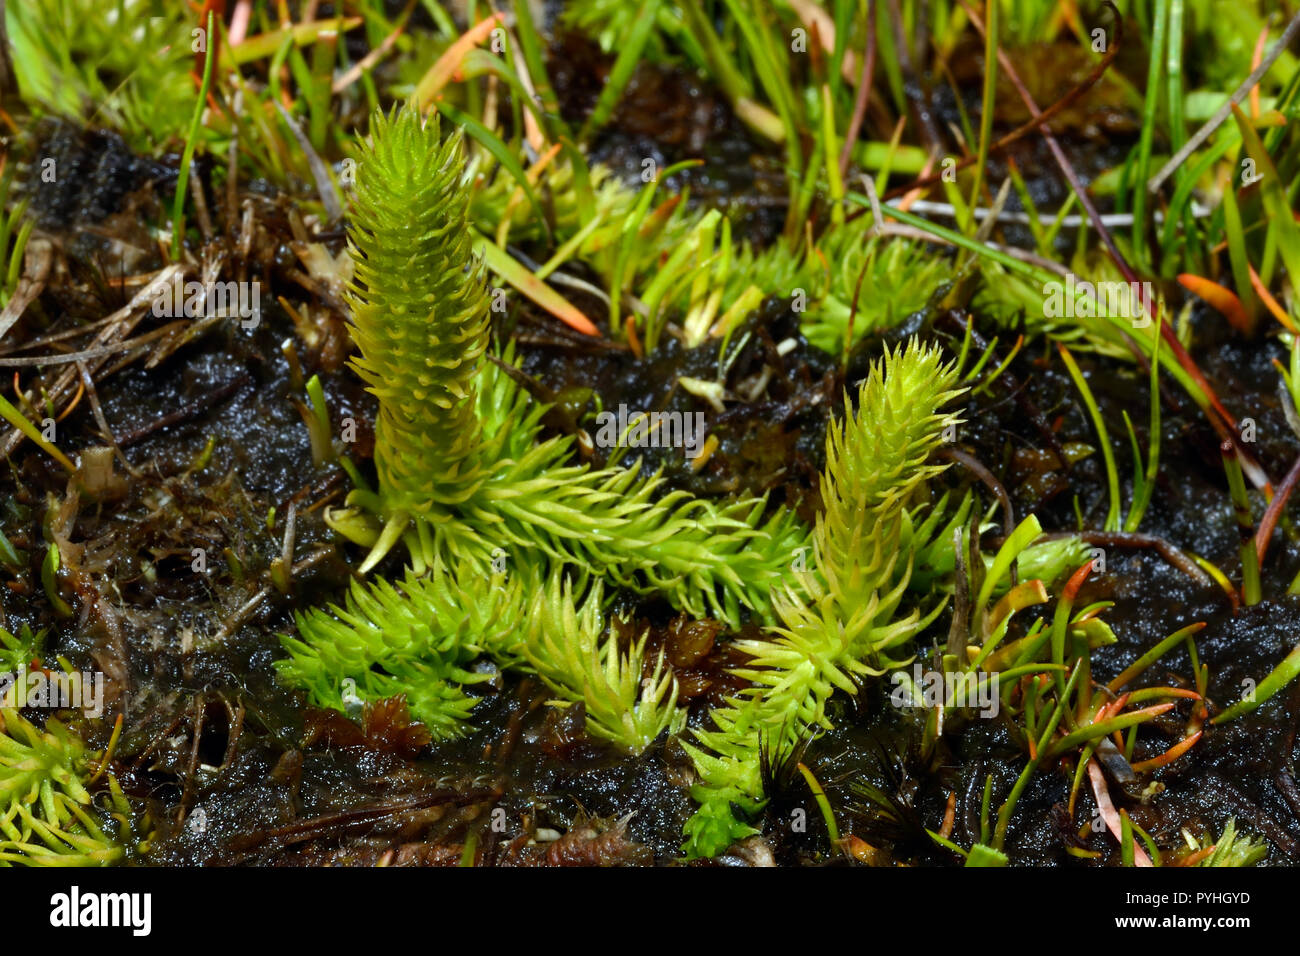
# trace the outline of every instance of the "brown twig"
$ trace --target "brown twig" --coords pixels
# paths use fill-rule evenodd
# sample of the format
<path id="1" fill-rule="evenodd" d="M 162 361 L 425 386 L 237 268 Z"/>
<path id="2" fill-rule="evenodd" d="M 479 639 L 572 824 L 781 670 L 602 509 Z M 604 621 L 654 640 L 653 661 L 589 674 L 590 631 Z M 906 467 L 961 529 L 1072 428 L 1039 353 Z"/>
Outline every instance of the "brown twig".
<path id="1" fill-rule="evenodd" d="M 118 446 L 124 448 L 136 444 L 155 433 L 169 427 L 195 418 L 214 406 L 222 403 L 251 383 L 250 377 L 245 371 L 225 385 L 206 394 L 194 402 L 182 407 L 130 432 L 115 441 Z"/>
<path id="2" fill-rule="evenodd" d="M 229 639 L 239 627 L 255 613 L 258 608 L 273 592 L 271 585 L 263 585 L 257 592 L 228 618 L 223 622 L 222 627 L 214 642 L 219 644 Z M 318 548 L 309 555 L 292 566 L 290 570 L 290 581 L 296 575 L 314 566 L 335 553 L 335 546 L 325 545 Z"/>
<path id="3" fill-rule="evenodd" d="M 1172 566 L 1186 574 L 1199 584 L 1208 587 L 1214 583 L 1206 573 L 1200 569 L 1188 555 L 1172 543 L 1159 536 L 1142 533 L 1091 531 L 1075 532 L 1045 532 L 1041 538 L 1056 540 L 1076 537 L 1085 543 L 1105 547 L 1154 550 Z"/>
<path id="4" fill-rule="evenodd" d="M 954 447 L 946 447 L 939 450 L 938 455 L 949 459 L 963 466 L 981 480 L 985 485 L 999 500 L 1003 514 L 1003 522 L 1004 534 L 1009 537 L 1015 528 L 1014 509 L 1009 495 L 1004 486 L 989 469 L 973 456 Z M 1013 578 L 1012 585 L 1016 583 Z"/>
<path id="5" fill-rule="evenodd" d="M 390 817 L 443 805 L 460 806 L 499 799 L 504 790 L 500 779 L 485 780 L 473 779 L 463 788 L 445 785 L 440 781 L 435 789 L 417 796 L 337 812 L 272 828 L 241 834 L 230 841 L 230 848 L 238 852 L 247 852 L 266 842 L 272 842 L 278 846 L 290 845 L 360 827 L 376 825 Z"/>
<path id="6" fill-rule="evenodd" d="M 95 345 L 101 348 L 120 342 L 137 326 L 143 317 L 141 310 L 152 297 L 152 284 L 140 290 L 126 305 L 101 321 L 104 327 L 93 340 Z M 79 378 L 78 367 L 69 367 L 64 369 L 53 385 L 46 390 L 48 400 L 58 409 L 72 386 Z M 0 457 L 11 456 L 25 439 L 24 433 L 13 428 L 0 443 Z M 174 264 L 163 269 L 153 280 L 158 284 L 170 282 L 176 274 L 184 272 L 179 265 Z M 88 366 L 93 377 L 104 365 L 104 357 L 95 357 L 95 362 Z M 66 361 L 68 357 L 63 355 L 58 357 Z"/>

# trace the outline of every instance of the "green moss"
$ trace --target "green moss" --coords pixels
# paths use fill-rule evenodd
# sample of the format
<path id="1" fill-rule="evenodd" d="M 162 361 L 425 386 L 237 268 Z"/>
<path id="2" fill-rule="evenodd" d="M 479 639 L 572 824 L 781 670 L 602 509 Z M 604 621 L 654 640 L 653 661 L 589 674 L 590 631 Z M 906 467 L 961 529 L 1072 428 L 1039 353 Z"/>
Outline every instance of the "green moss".
<path id="1" fill-rule="evenodd" d="M 940 409 L 957 395 L 955 367 L 942 364 L 938 351 L 913 344 L 876 364 L 858 394 L 857 411 L 829 430 L 822 492 L 825 506 L 812 537 L 815 566 L 802 574 L 801 589 L 789 588 L 776 599 L 779 621 L 768 638 L 738 642 L 752 662 L 735 673 L 753 682 L 750 690 L 713 715 L 714 728 L 695 732 L 700 746 L 688 745 L 701 781 L 692 792 L 702 807 L 686 828 L 686 853 L 691 856 L 714 855 L 749 828 L 742 819 L 731 819 L 733 806 L 752 813 L 762 805 L 761 752 L 764 746 L 778 752 L 792 748 L 806 733 L 828 725 L 826 703 L 837 690 L 855 694 L 860 681 L 906 662 L 909 642 L 939 609 L 923 614 L 905 599 L 914 549 L 903 545 L 912 538 L 912 499 L 944 466 L 926 464 L 945 428 L 958 420 Z"/>
<path id="2" fill-rule="evenodd" d="M 588 730 L 595 736 L 633 753 L 640 753 L 663 733 L 678 733 L 685 721 L 685 710 L 678 708 L 676 679 L 665 666 L 662 649 L 649 677 L 643 678 L 646 634 L 633 639 L 625 652 L 620 646 L 620 632 L 627 628 L 623 623 L 606 629 L 600 580 L 594 581 L 581 607 L 574 602 L 571 581 L 553 578 L 546 585 L 538 584 L 525 619 L 524 653 L 530 665 L 563 701 L 584 701 Z"/>
<path id="3" fill-rule="evenodd" d="M 696 614 L 710 613 L 737 624 L 742 605 L 767 616 L 770 591 L 807 532 L 784 511 L 765 519 L 762 499 L 718 503 L 663 490 L 660 478 L 642 479 L 638 467 L 596 469 L 570 463 L 571 437 L 539 441 L 544 406 L 534 404 L 512 379 L 480 361 L 487 344 L 487 311 L 481 269 L 469 251 L 459 137 L 441 143 L 436 116 L 426 122 L 409 109 L 390 119 L 379 118 L 357 175 L 358 211 L 350 231 L 357 278 L 350 294 L 358 370 L 380 401 L 376 457 L 378 489 L 354 491 L 348 510 L 331 513 L 335 528 L 373 549 L 361 570 L 371 569 L 399 539 L 404 541 L 417 574 L 440 562 L 486 566 L 499 549 L 568 564 L 640 593 L 662 592 L 675 606 Z"/>
<path id="4" fill-rule="evenodd" d="M 413 717 L 428 726 L 435 740 L 453 738 L 470 729 L 466 722 L 477 700 L 466 691 L 492 677 L 473 668 L 475 661 L 485 653 L 505 661 L 518 643 L 518 625 L 524 609 L 524 594 L 518 580 L 508 581 L 504 575 L 486 575 L 464 565 L 452 574 L 439 564 L 425 577 L 408 573 L 399 587 L 381 579 L 368 584 L 354 582 L 344 605 L 297 614 L 298 637 L 283 639 L 290 656 L 276 664 L 283 679 L 309 690 L 316 703 L 343 711 L 353 693 L 359 700 L 378 700 L 405 693 Z"/>
<path id="5" fill-rule="evenodd" d="M 118 129 L 137 151 L 153 151 L 183 137 L 198 94 L 190 75 L 194 60 L 190 17 L 183 6 L 142 0 L 120 0 L 108 6 L 95 0 L 25 0 L 5 5 L 5 19 L 16 80 L 22 98 L 48 112 L 70 118 L 86 119 Z"/>
<path id="6" fill-rule="evenodd" d="M 405 693 L 414 714 L 442 738 L 463 733 L 474 701 L 465 690 L 483 679 L 470 665 L 484 654 L 509 667 L 524 658 L 564 697 L 585 700 L 593 732 L 635 750 L 678 721 L 672 680 L 660 670 L 648 697 L 639 697 L 641 650 L 619 651 L 604 632 L 600 585 L 662 596 L 681 610 L 738 625 L 745 609 L 770 621 L 772 594 L 808 537 L 808 528 L 783 509 L 770 514 L 762 498 L 717 502 L 665 489 L 660 477 L 641 478 L 639 464 L 599 469 L 572 463 L 572 437 L 541 439 L 541 421 L 547 407 L 531 400 L 512 377 L 482 359 L 489 335 L 481 266 L 470 253 L 460 137 L 442 141 L 437 121 L 407 110 L 377 120 L 357 173 L 357 208 L 349 235 L 357 272 L 349 295 L 358 354 L 355 367 L 379 401 L 375 489 L 357 488 L 329 520 L 340 532 L 372 549 L 360 570 L 368 571 L 400 541 L 410 555 L 410 571 L 399 588 L 383 581 L 355 586 L 344 606 L 298 616 L 299 637 L 284 639 L 290 658 L 280 664 L 281 675 L 327 706 L 342 706 L 345 680 L 362 700 Z M 549 603 L 525 613 L 526 599 L 564 576 L 598 582 L 575 619 L 572 592 L 545 592 Z M 577 627 L 565 640 L 522 624 L 548 614 Z"/>
<path id="7" fill-rule="evenodd" d="M 86 783 L 93 775 L 96 757 L 76 735 L 52 717 L 41 731 L 13 709 L 0 709 L 0 865 L 49 865 L 92 866 L 107 865 L 120 861 L 125 854 L 121 845 L 103 829 Z M 124 818 L 128 812 L 121 792 L 109 778 L 114 801 Z"/>
<path id="8" fill-rule="evenodd" d="M 389 118 L 376 114 L 369 146 L 361 151 L 350 229 L 354 277 L 347 296 L 353 319 L 351 330 L 360 356 L 352 364 L 379 402 L 375 457 L 383 516 L 429 513 L 464 501 L 486 477 L 478 459 L 481 432 L 476 412 L 476 374 L 486 343 L 488 312 L 481 264 L 471 259 L 466 190 L 461 188 L 463 161 L 459 134 L 440 143 L 436 116 L 426 126 L 413 110 Z"/>
<path id="9" fill-rule="evenodd" d="M 46 632 L 42 630 L 34 633 L 28 624 L 23 623 L 17 635 L 0 626 L 0 673 L 14 672 L 27 667 L 42 656 Z"/>
<path id="10" fill-rule="evenodd" d="M 1235 818 L 1229 818 L 1220 839 L 1211 843 L 1207 834 L 1200 843 L 1213 845 L 1214 851 L 1197 864 L 1202 867 L 1241 867 L 1252 866 L 1265 860 L 1268 855 L 1268 846 L 1263 840 L 1237 832 Z M 1196 842 L 1189 839 L 1189 843 Z"/>
<path id="11" fill-rule="evenodd" d="M 597 469 L 573 462 L 572 437 L 542 437 L 545 409 L 496 363 L 484 362 L 489 328 L 482 269 L 471 253 L 468 202 L 459 135 L 442 140 L 437 122 L 408 110 L 377 120 L 357 175 L 357 209 L 350 232 L 356 275 L 350 294 L 358 371 L 379 400 L 375 489 L 359 488 L 328 518 L 337 529 L 372 550 L 360 569 L 366 572 L 400 542 L 411 560 L 403 581 L 356 584 L 344 605 L 300 615 L 280 674 L 329 707 L 405 693 L 413 714 L 441 740 L 467 732 L 484 661 L 537 673 L 562 702 L 583 702 L 591 735 L 634 753 L 683 726 L 675 682 L 661 660 L 646 668 L 644 637 L 620 640 L 627 625 L 608 616 L 608 594 L 660 595 L 680 611 L 738 626 L 747 611 L 769 632 L 738 644 L 751 660 L 736 672 L 752 684 L 687 745 L 701 780 L 692 790 L 701 807 L 686 828 L 688 854 L 712 855 L 753 830 L 750 820 L 763 807 L 763 753 L 773 762 L 827 722 L 827 700 L 910 660 L 912 639 L 939 613 L 952 564 L 952 530 L 970 519 L 970 497 L 949 512 L 947 495 L 932 504 L 927 485 L 945 467 L 928 461 L 956 417 L 942 409 L 959 394 L 957 368 L 918 343 L 885 354 L 856 394 L 856 411 L 828 430 L 823 512 L 811 532 L 788 511 L 769 512 L 763 499 L 715 501 L 665 489 L 660 477 L 641 478 L 638 465 Z M 894 262 L 849 241 L 857 232 L 844 227 L 828 245 L 869 271 Z M 822 303 L 835 300 L 847 278 L 815 288 Z M 845 334 L 823 308 L 814 326 Z"/>

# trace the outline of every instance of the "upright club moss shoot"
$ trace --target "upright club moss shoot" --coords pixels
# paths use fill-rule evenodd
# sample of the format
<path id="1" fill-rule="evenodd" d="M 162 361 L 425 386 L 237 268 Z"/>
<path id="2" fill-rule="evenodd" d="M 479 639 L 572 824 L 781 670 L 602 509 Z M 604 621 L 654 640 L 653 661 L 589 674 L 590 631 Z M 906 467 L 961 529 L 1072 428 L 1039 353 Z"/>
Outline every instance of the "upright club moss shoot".
<path id="1" fill-rule="evenodd" d="M 426 122 L 412 109 L 387 117 L 375 114 L 369 145 L 362 153 L 349 225 L 354 278 L 347 292 L 357 356 L 352 365 L 379 401 L 375 463 L 379 482 L 379 509 L 385 520 L 396 526 L 415 520 L 435 524 L 444 518 L 446 508 L 466 502 L 486 478 L 479 457 L 482 438 L 476 407 L 476 378 L 487 341 L 488 308 L 482 263 L 471 256 L 461 136 L 456 134 L 441 141 L 437 117 Z"/>

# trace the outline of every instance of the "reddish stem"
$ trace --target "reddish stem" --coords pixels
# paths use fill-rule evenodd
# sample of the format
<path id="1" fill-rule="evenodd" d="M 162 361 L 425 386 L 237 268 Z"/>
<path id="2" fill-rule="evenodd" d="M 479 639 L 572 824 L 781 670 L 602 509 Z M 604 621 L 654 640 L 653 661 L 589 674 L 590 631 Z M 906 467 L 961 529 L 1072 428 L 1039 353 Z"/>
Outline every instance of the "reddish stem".
<path id="1" fill-rule="evenodd" d="M 1269 488 L 1267 475 L 1259 464 L 1246 450 L 1237 431 L 1236 420 L 1221 402 L 1210 384 L 1179 340 L 1168 322 L 1160 322 L 1161 335 L 1179 363 L 1200 389 L 1212 407 L 1222 417 L 1207 416 L 1211 424 L 1223 440 L 1231 441 L 1238 452 L 1243 468 L 1257 487 Z M 1126 261 L 1101 218 L 1100 214 L 1048 125 L 1040 125 L 1039 129 L 1054 158 L 1076 195 L 1115 264 L 1127 282 L 1140 290 L 1140 299 L 1143 309 L 1152 320 L 1157 319 L 1157 313 L 1136 273 Z M 999 45 L 997 54 L 1000 65 L 1015 87 L 1025 105 L 1036 120 L 1041 116 L 1041 111 L 1020 78 L 1011 61 Z M 985 30 L 983 22 L 966 0 L 960 0 L 977 31 L 983 36 Z M 1137 352 L 1136 344 L 1126 335 L 1130 348 Z M 1108 3 L 1119 25 L 1119 15 L 1112 5 Z M 1113 45 L 1118 46 L 1118 34 Z"/>
<path id="2" fill-rule="evenodd" d="M 1300 478 L 1300 457 L 1298 457 L 1271 500 L 1262 518 L 1255 537 L 1255 543 L 1258 561 L 1262 565 L 1272 534 L 1291 494 Z"/>

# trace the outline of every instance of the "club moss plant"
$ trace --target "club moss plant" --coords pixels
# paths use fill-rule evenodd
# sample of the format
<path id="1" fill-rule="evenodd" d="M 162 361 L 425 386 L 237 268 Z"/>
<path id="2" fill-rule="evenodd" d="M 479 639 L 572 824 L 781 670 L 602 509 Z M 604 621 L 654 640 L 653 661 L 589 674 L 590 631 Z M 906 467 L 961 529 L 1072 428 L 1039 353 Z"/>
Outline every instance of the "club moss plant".
<path id="1" fill-rule="evenodd" d="M 799 588 L 786 588 L 775 602 L 779 622 L 765 639 L 739 642 L 752 664 L 736 672 L 754 682 L 749 690 L 712 714 L 713 729 L 695 731 L 700 746 L 686 745 L 700 778 L 692 793 L 702 806 L 686 826 L 688 856 L 717 854 L 736 839 L 757 832 L 746 820 L 763 806 L 761 753 L 786 754 L 811 730 L 829 726 L 825 704 L 837 689 L 853 695 L 864 678 L 879 675 L 911 658 L 906 646 L 940 607 L 925 614 L 905 600 L 916 546 L 911 510 L 927 481 L 946 466 L 927 464 L 945 429 L 958 419 L 941 408 L 958 394 L 955 366 L 942 363 L 938 351 L 911 344 L 877 362 L 858 392 L 857 411 L 827 431 L 827 462 L 822 481 L 823 508 L 812 536 L 815 569 L 802 573 Z"/>
<path id="2" fill-rule="evenodd" d="M 440 558 L 488 565 L 499 548 L 521 561 L 540 559 L 581 567 L 637 592 L 661 591 L 675 606 L 695 614 L 712 613 L 736 623 L 742 605 L 769 616 L 768 592 L 807 533 L 791 515 L 781 510 L 765 518 L 765 503 L 757 498 L 720 505 L 677 492 L 662 493 L 660 478 L 640 479 L 637 467 L 599 469 L 569 464 L 570 436 L 538 442 L 543 412 L 509 378 L 481 361 L 488 342 L 487 306 L 481 268 L 470 253 L 459 133 L 441 142 L 436 115 L 424 122 L 413 109 L 375 120 L 372 141 L 360 162 L 350 237 L 356 271 L 349 295 L 358 354 L 355 367 L 379 400 L 376 462 L 378 489 L 358 489 L 331 521 L 339 531 L 373 549 L 360 570 L 367 572 L 400 540 L 406 544 L 415 571 L 422 574 Z"/>
<path id="3" fill-rule="evenodd" d="M 576 657 L 522 633 L 483 633 L 475 626 L 519 620 L 520 581 L 536 583 L 561 576 L 664 597 L 682 611 L 738 624 L 744 607 L 761 620 L 771 620 L 771 593 L 807 540 L 808 530 L 787 510 L 770 512 L 762 498 L 719 503 L 664 489 L 660 477 L 641 478 L 638 466 L 598 468 L 570 463 L 571 436 L 540 439 L 545 410 L 495 365 L 481 361 L 488 344 L 487 303 L 480 266 L 470 252 L 460 135 L 441 140 L 438 120 L 407 110 L 377 119 L 359 166 L 350 236 L 356 274 L 349 295 L 357 352 L 355 368 L 379 400 L 375 489 L 359 487 L 329 520 L 342 534 L 372 549 L 359 570 L 367 573 L 400 541 L 410 556 L 410 569 L 400 592 L 384 581 L 354 587 L 344 607 L 302 615 L 281 673 L 333 707 L 342 703 L 342 681 L 351 677 L 358 694 L 374 698 L 405 691 L 415 715 L 444 737 L 461 732 L 471 704 L 462 688 L 479 680 L 465 666 L 480 654 L 535 668 L 563 697 L 589 687 L 588 714 L 602 714 L 597 697 L 625 701 L 640 654 L 635 647 L 624 658 L 598 639 L 602 613 L 563 613 L 574 600 L 572 586 L 548 596 L 587 653 Z M 675 689 L 660 680 L 645 705 L 672 714 Z M 634 749 L 645 733 L 640 722 L 623 742 Z M 619 735 L 593 715 L 591 724 L 607 738 Z M 603 592 L 593 585 L 586 604 L 597 607 Z"/>
<path id="4" fill-rule="evenodd" d="M 88 789 L 89 782 L 100 775 L 94 767 L 101 756 L 91 752 L 76 735 L 52 717 L 41 730 L 12 708 L 0 709 L 0 866 L 25 865 L 100 866 L 120 862 L 125 852 L 119 841 L 105 831 Z M 130 811 L 112 775 L 107 776 L 115 815 L 122 821 L 130 820 Z"/>
<path id="5" fill-rule="evenodd" d="M 408 109 L 377 117 L 358 168 L 350 238 L 355 271 L 349 296 L 358 373 L 379 400 L 375 488 L 359 486 L 329 519 L 335 529 L 371 550 L 359 569 L 368 573 L 400 543 L 411 560 L 400 585 L 381 579 L 354 583 L 343 605 L 297 614 L 298 635 L 283 639 L 290 656 L 278 664 L 282 676 L 328 707 L 404 694 L 414 715 L 440 740 L 466 733 L 475 700 L 469 690 L 491 678 L 481 661 L 537 673 L 561 702 L 583 702 L 590 734 L 633 753 L 685 725 L 674 678 L 661 657 L 647 668 L 644 637 L 608 615 L 609 598 L 619 591 L 660 595 L 681 611 L 738 626 L 745 614 L 769 630 L 767 637 L 739 643 L 751 662 L 738 671 L 753 687 L 714 714 L 690 749 L 701 781 L 692 791 L 702 807 L 687 827 L 687 854 L 714 854 L 753 829 L 749 818 L 763 806 L 760 752 L 787 749 L 808 732 L 827 725 L 826 700 L 911 658 L 908 644 L 944 605 L 935 578 L 952 565 L 951 530 L 969 514 L 969 498 L 949 514 L 946 496 L 931 506 L 927 484 L 942 468 L 928 459 L 957 417 L 943 408 L 959 394 L 957 367 L 915 341 L 885 355 L 856 393 L 856 410 L 829 431 L 822 491 L 825 507 L 812 533 L 787 510 L 770 511 L 761 498 L 718 502 L 663 488 L 661 477 L 641 478 L 638 465 L 598 468 L 572 462 L 570 437 L 542 438 L 545 409 L 497 364 L 483 361 L 490 334 L 482 268 L 471 252 L 460 133 L 442 139 L 437 120 Z M 927 585 L 909 592 L 914 569 L 923 572 Z"/>

